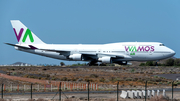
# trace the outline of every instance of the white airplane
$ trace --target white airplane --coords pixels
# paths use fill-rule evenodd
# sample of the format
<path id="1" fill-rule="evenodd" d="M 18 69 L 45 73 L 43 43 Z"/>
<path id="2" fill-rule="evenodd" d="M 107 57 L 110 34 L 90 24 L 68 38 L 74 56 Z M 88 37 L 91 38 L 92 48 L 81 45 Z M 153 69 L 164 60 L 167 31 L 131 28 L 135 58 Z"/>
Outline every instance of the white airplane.
<path id="1" fill-rule="evenodd" d="M 15 49 L 26 52 L 44 56 L 48 57 L 62 60 L 75 61 L 88 61 L 90 65 L 94 65 L 98 63 L 115 63 L 123 65 L 126 65 L 128 61 L 157 61 L 171 57 L 175 55 L 175 51 L 167 47 L 163 44 L 158 42 L 122 42 L 118 43 L 102 44 L 47 44 L 42 41 L 31 31 L 23 24 L 18 20 L 11 20 L 11 23 L 17 39 L 18 43 L 19 44 L 15 44 L 5 43 L 7 44 L 15 47 Z"/>

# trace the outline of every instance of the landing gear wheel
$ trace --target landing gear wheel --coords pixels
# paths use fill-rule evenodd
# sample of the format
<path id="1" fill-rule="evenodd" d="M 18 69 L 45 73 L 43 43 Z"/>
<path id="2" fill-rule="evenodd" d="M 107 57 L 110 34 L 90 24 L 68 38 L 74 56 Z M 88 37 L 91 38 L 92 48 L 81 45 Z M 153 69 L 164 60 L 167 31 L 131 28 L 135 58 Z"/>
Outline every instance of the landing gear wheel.
<path id="1" fill-rule="evenodd" d="M 91 66 L 90 62 L 89 64 L 88 62 L 87 66 Z"/>

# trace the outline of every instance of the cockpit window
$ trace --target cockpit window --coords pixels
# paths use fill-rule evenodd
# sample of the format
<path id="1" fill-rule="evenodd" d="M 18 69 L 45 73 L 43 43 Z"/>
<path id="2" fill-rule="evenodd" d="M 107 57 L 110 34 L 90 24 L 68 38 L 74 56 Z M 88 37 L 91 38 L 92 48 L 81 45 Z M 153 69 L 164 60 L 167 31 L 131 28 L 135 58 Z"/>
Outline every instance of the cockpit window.
<path id="1" fill-rule="evenodd" d="M 164 44 L 160 44 L 159 46 L 166 46 Z"/>

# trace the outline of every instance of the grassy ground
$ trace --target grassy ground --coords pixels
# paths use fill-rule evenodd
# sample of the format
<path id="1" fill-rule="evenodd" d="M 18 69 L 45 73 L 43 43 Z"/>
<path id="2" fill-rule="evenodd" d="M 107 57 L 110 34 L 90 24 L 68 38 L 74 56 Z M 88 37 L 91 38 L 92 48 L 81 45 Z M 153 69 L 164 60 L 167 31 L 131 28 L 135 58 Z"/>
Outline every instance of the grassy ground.
<path id="1" fill-rule="evenodd" d="M 119 67 L 111 66 L 94 66 L 90 67 L 86 66 L 82 66 L 78 67 L 79 66 L 75 66 L 73 67 L 0 67 L 0 71 L 4 73 L 8 74 L 12 76 L 18 76 L 27 78 L 31 78 L 43 80 L 49 80 L 64 81 L 83 82 L 87 82 L 89 81 L 94 83 L 103 84 L 117 84 L 117 82 L 120 82 L 120 85 L 125 86 L 135 86 L 133 87 L 140 86 L 144 86 L 145 81 L 147 80 L 149 86 L 164 85 L 170 86 L 172 81 L 165 78 L 156 76 L 156 75 L 161 74 L 179 74 L 180 72 L 180 68 L 178 67 L 160 67 L 162 66 L 156 67 L 157 66 L 151 67 L 144 67 L 140 66 L 136 67 L 128 66 Z M 7 80 L 1 80 L 2 83 L 6 81 Z M 179 84 L 178 80 L 175 83 Z M 19 83 L 22 81 L 15 81 Z"/>

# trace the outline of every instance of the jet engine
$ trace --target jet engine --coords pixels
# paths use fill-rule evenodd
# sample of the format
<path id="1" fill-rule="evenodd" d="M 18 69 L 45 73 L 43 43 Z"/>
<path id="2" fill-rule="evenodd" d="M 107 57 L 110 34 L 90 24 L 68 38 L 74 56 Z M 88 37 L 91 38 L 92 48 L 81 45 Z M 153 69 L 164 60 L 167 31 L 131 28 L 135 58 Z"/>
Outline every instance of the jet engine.
<path id="1" fill-rule="evenodd" d="M 97 59 L 103 63 L 112 63 L 112 61 L 111 57 L 104 57 Z"/>
<path id="2" fill-rule="evenodd" d="M 70 55 L 69 58 L 76 61 L 81 61 L 82 59 L 82 54 L 72 54 L 74 55 Z"/>

